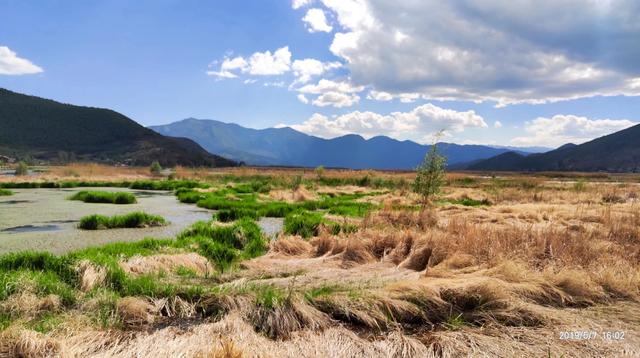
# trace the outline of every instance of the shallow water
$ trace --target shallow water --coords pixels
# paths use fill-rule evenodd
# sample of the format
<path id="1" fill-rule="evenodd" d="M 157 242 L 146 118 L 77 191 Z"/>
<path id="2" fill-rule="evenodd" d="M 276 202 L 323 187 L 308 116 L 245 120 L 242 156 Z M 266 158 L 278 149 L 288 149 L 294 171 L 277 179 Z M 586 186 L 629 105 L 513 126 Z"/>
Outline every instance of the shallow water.
<path id="1" fill-rule="evenodd" d="M 163 238 L 173 238 L 186 227 L 199 220 L 210 220 L 213 212 L 193 205 L 180 203 L 171 192 L 134 190 L 119 188 L 92 188 L 88 190 L 121 191 L 129 191 L 137 196 L 137 204 L 122 205 L 86 203 L 65 199 L 86 187 L 73 189 L 14 189 L 14 195 L 0 198 L 0 253 L 25 250 L 48 251 L 54 253 L 60 253 L 91 246 L 97 246 L 112 242 L 127 242 L 140 240 L 146 237 Z M 170 222 L 168 226 L 147 228 L 102 230 L 92 231 L 81 230 L 76 227 L 81 217 L 92 214 L 112 215 L 129 213 L 133 211 L 141 211 L 162 216 Z M 282 219 L 263 218 L 259 223 L 266 235 L 275 237 L 282 227 Z"/>

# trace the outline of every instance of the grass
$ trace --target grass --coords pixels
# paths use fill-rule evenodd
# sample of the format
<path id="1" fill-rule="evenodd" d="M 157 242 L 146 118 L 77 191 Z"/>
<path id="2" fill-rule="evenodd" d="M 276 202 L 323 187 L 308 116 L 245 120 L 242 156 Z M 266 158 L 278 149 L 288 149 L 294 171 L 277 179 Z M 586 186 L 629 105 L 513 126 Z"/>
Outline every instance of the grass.
<path id="1" fill-rule="evenodd" d="M 8 196 L 13 195 L 13 192 L 9 190 L 5 189 L 0 189 L 0 196 Z"/>
<path id="2" fill-rule="evenodd" d="M 118 192 L 96 191 L 80 191 L 69 198 L 69 200 L 75 200 L 82 201 L 86 203 L 100 203 L 123 204 L 132 204 L 137 202 L 136 198 L 133 194 L 125 192 Z"/>
<path id="3" fill-rule="evenodd" d="M 128 214 L 111 216 L 111 217 L 96 214 L 82 217 L 78 226 L 80 229 L 89 230 L 111 229 L 120 228 L 137 228 L 166 225 L 167 221 L 163 218 L 161 216 L 148 214 L 143 212 L 133 212 Z"/>
<path id="4" fill-rule="evenodd" d="M 214 175 L 208 180 L 215 190 L 201 191 L 187 186 L 174 189 L 179 201 L 217 209 L 217 220 L 195 223 L 173 240 L 144 239 L 138 242 L 109 244 L 59 256 L 41 253 L 0 254 L 0 328 L 14 326 L 45 332 L 52 339 L 76 338 L 73 349 L 82 344 L 71 330 L 62 335 L 52 327 L 69 319 L 70 313 L 84 324 L 94 324 L 106 338 L 85 345 L 113 342 L 125 328 L 128 339 L 115 344 L 124 352 L 143 351 L 165 355 L 168 346 L 197 347 L 196 336 L 204 336 L 207 353 L 218 330 L 200 322 L 216 321 L 223 335 L 231 329 L 246 338 L 243 345 L 248 356 L 261 349 L 277 356 L 293 351 L 311 355 L 332 355 L 321 348 L 339 343 L 342 351 L 360 355 L 373 345 L 365 338 L 376 337 L 376 351 L 399 356 L 444 356 L 515 355 L 535 356 L 543 345 L 551 344 L 555 353 L 567 355 L 569 349 L 579 356 L 616 356 L 615 347 L 592 341 L 576 342 L 568 347 L 547 340 L 557 325 L 603 326 L 614 320 L 629 332 L 637 328 L 636 322 L 619 318 L 637 316 L 640 293 L 638 253 L 640 213 L 635 203 L 638 187 L 588 184 L 578 189 L 571 183 L 514 176 L 496 179 L 463 175 L 450 180 L 446 191 L 451 198 L 439 202 L 465 206 L 436 205 L 423 212 L 413 211 L 413 197 L 402 189 L 352 194 L 354 188 L 320 189 L 319 179 L 296 173 L 296 177 L 254 177 L 238 178 Z M 188 324 L 195 334 L 163 336 L 162 330 L 132 329 L 118 309 L 126 298 L 158 309 L 152 313 L 162 327 L 176 327 Z M 137 272 L 124 264 L 166 260 L 174 256 L 195 256 L 211 265 L 204 274 L 185 266 L 167 266 L 151 272 Z M 4 306 L 28 294 L 42 301 L 51 294 L 60 297 L 61 309 L 10 310 Z M 276 241 L 266 241 L 255 221 L 260 215 L 285 217 L 285 234 Z M 294 184 L 306 186 L 315 199 L 292 202 L 272 200 L 268 190 L 290 188 Z M 85 290 L 80 288 L 87 272 L 78 269 L 80 262 L 87 262 L 103 274 L 95 286 Z M 358 181 L 372 189 L 377 178 L 359 172 L 342 182 Z M 597 305 L 597 311 L 611 309 L 604 319 L 583 308 Z M 485 197 L 488 190 L 496 189 L 499 199 L 488 201 L 472 199 Z M 305 332 L 305 341 L 285 339 L 297 330 Z M 602 205 L 607 193 L 615 193 L 619 198 Z M 382 194 L 367 204 L 359 200 L 372 194 Z M 352 232 L 348 235 L 323 235 L 325 228 L 329 234 Z M 331 214 L 345 216 L 344 221 L 331 218 Z M 314 239 L 304 240 L 289 235 L 298 235 Z"/>

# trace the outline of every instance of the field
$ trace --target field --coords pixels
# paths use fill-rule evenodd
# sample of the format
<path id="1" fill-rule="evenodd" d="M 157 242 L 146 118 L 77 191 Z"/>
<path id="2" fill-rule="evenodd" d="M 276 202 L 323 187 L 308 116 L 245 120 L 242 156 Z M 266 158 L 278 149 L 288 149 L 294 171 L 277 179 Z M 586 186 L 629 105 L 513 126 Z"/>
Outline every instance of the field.
<path id="1" fill-rule="evenodd" d="M 168 189 L 180 202 L 213 212 L 212 220 L 195 223 L 173 238 L 117 242 L 53 253 L 26 251 L 0 254 L 0 356 L 201 357 L 362 357 L 450 357 L 467 356 L 596 357 L 639 356 L 640 348 L 640 176 L 544 172 L 538 175 L 473 173 L 449 173 L 441 193 L 425 208 L 411 188 L 414 174 L 366 171 L 239 168 L 214 170 L 178 168 L 167 178 L 151 177 L 147 168 L 109 168 L 91 164 L 48 168 L 38 175 L 26 177 L 0 177 L 0 188 L 16 191 L 31 187 L 66 188 L 115 187 L 119 190 Z M 284 219 L 283 231 L 273 240 L 264 234 L 256 222 L 265 216 Z"/>

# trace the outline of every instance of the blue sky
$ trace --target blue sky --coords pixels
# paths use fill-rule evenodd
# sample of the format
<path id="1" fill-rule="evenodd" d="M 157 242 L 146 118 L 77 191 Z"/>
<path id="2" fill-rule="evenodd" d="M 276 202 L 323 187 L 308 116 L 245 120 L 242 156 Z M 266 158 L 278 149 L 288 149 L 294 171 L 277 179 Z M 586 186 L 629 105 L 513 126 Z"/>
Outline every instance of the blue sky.
<path id="1" fill-rule="evenodd" d="M 428 143 L 438 131 L 444 130 L 444 140 L 461 143 L 556 146 L 568 142 L 582 142 L 639 123 L 640 114 L 640 6 L 630 0 L 505 1 L 490 0 L 453 2 L 401 0 L 301 0 L 195 1 L 185 0 L 123 1 L 38 1 L 0 0 L 0 87 L 75 104 L 111 108 L 145 125 L 163 124 L 189 117 L 217 119 L 256 128 L 287 125 L 308 133 L 328 138 L 354 132 L 367 137 L 382 135 Z"/>

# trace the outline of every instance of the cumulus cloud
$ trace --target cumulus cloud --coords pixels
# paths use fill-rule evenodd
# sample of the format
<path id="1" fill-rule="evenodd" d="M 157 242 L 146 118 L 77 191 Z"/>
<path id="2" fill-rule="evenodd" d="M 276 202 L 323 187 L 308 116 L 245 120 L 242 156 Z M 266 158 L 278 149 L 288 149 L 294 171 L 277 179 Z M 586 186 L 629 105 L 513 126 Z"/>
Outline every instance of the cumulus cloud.
<path id="1" fill-rule="evenodd" d="M 312 0 L 293 0 L 292 3 L 292 8 L 294 9 L 298 9 L 309 5 L 314 1 Z"/>
<path id="2" fill-rule="evenodd" d="M 498 129 L 503 127 L 502 123 L 500 121 L 496 120 L 494 123 L 494 128 Z"/>
<path id="3" fill-rule="evenodd" d="M 253 75 L 265 76 L 270 75 L 280 75 L 290 71 L 291 61 L 291 53 L 287 45 L 276 50 L 275 52 L 268 51 L 262 52 L 256 52 L 247 59 L 241 56 L 232 58 L 226 57 L 222 62 L 218 70 L 210 70 L 206 72 L 209 75 L 221 78 L 234 78 L 238 77 L 239 73 L 247 73 Z"/>
<path id="4" fill-rule="evenodd" d="M 368 111 L 364 112 L 355 111 L 332 118 L 316 113 L 303 123 L 290 126 L 295 129 L 310 134 L 326 138 L 330 138 L 352 133 L 358 134 L 368 138 L 379 135 L 385 135 L 400 139 L 409 139 L 424 143 L 430 141 L 433 135 L 441 131 L 452 132 L 461 132 L 468 128 L 483 128 L 488 126 L 483 118 L 472 111 L 461 112 L 436 106 L 432 104 L 425 104 L 407 112 L 395 112 L 385 115 Z"/>
<path id="5" fill-rule="evenodd" d="M 329 25 L 324 10 L 317 8 L 312 8 L 307 11 L 306 15 L 302 19 L 305 23 L 308 29 L 308 31 L 312 33 L 317 32 L 331 32 L 333 29 L 331 25 Z"/>
<path id="6" fill-rule="evenodd" d="M 350 107 L 358 103 L 360 99 L 359 95 L 346 93 L 336 92 L 327 92 L 320 95 L 314 100 L 312 102 L 313 105 L 321 107 L 332 106 L 337 108 Z"/>
<path id="7" fill-rule="evenodd" d="M 514 103 L 540 103 L 601 95 L 640 95 L 640 47 L 637 42 L 640 37 L 640 2 L 632 0 L 578 0 L 556 1 L 524 0 L 508 2 L 493 0 L 440 1 L 436 0 L 321 0 L 325 7 L 334 14 L 340 29 L 334 36 L 330 49 L 332 53 L 345 60 L 353 82 L 395 95 L 415 93 L 426 99 L 481 101 L 491 100 L 502 106 Z"/>
<path id="8" fill-rule="evenodd" d="M 34 64 L 30 61 L 26 59 L 18 57 L 16 53 L 9 48 L 5 46 L 0 46 L 0 75 L 17 75 L 34 74 L 43 72 L 42 68 Z"/>
<path id="9" fill-rule="evenodd" d="M 550 118 L 540 117 L 525 123 L 525 130 L 528 135 L 514 138 L 511 141 L 512 144 L 522 146 L 540 146 L 557 147 L 569 143 L 580 144 L 602 136 L 610 134 L 632 126 L 638 124 L 632 121 L 625 119 L 590 119 L 585 117 L 572 115 L 556 115 Z"/>
<path id="10" fill-rule="evenodd" d="M 300 102 L 304 104 L 308 104 L 309 102 L 309 101 L 304 94 L 298 94 L 297 98 Z"/>
<path id="11" fill-rule="evenodd" d="M 361 97 L 356 93 L 362 92 L 365 88 L 362 86 L 354 86 L 348 81 L 334 81 L 326 79 L 322 79 L 316 84 L 308 84 L 296 89 L 303 94 L 316 95 L 318 96 L 310 102 L 314 105 L 321 107 L 332 106 L 338 108 L 350 107 L 358 103 Z"/>
<path id="12" fill-rule="evenodd" d="M 309 59 L 295 60 L 292 65 L 292 69 L 294 74 L 297 78 L 295 83 L 306 83 L 310 81 L 312 77 L 321 75 L 328 71 L 339 68 L 343 65 L 338 62 L 324 62 L 314 59 L 307 58 Z"/>
<path id="13" fill-rule="evenodd" d="M 288 46 L 276 50 L 273 54 L 269 51 L 263 52 L 257 52 L 252 55 L 249 60 L 249 74 L 256 75 L 280 75 L 290 70 L 291 58 L 291 53 L 289 50 Z"/>

